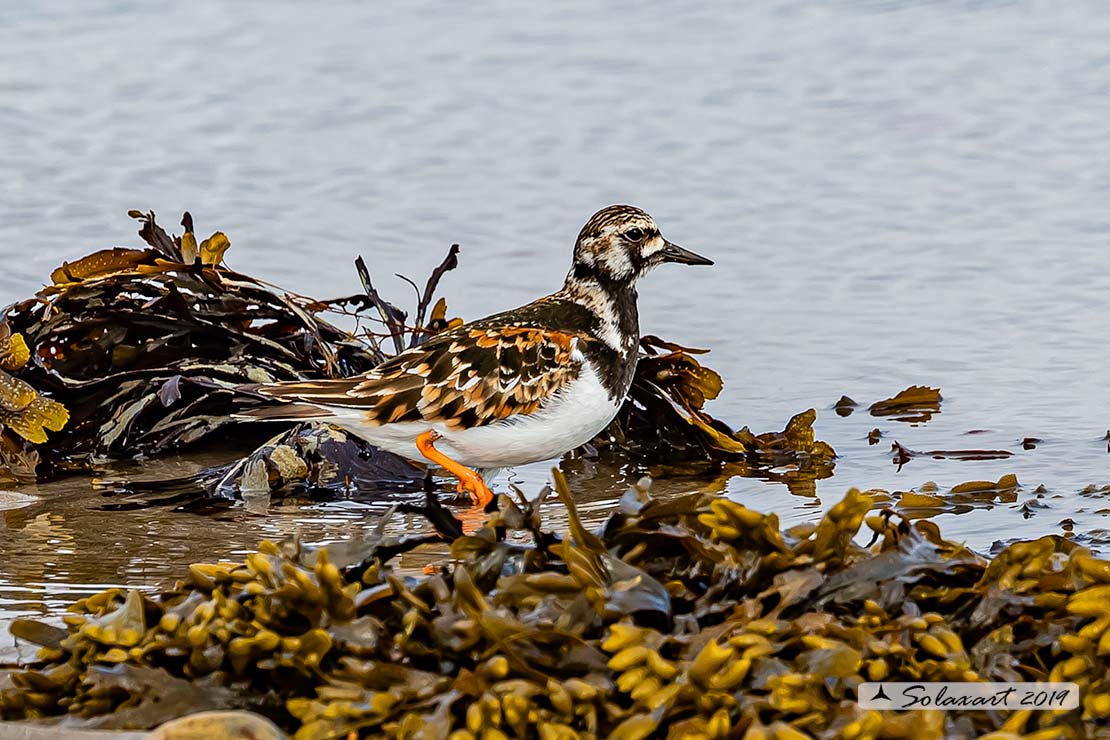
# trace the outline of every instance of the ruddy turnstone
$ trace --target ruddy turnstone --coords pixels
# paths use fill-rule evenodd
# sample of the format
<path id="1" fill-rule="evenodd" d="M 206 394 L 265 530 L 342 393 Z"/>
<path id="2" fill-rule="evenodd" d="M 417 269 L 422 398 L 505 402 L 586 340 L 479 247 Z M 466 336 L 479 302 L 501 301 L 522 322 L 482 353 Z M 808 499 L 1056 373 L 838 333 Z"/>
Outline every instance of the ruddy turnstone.
<path id="1" fill-rule="evenodd" d="M 381 448 L 412 459 L 424 458 L 454 474 L 476 504 L 485 506 L 493 497 L 478 470 L 504 468 L 553 458 L 590 440 L 611 422 L 623 402 L 634 376 L 639 340 L 636 281 L 651 269 L 665 262 L 709 265 L 713 262 L 664 239 L 650 215 L 630 205 L 613 205 L 594 213 L 578 235 L 571 268 L 561 290 L 526 305 L 449 329 L 394 357 L 368 373 L 345 379 L 288 382 L 257 387 L 258 393 L 293 404 L 286 416 L 280 409 L 260 409 L 257 418 L 315 419 L 332 423 Z"/>

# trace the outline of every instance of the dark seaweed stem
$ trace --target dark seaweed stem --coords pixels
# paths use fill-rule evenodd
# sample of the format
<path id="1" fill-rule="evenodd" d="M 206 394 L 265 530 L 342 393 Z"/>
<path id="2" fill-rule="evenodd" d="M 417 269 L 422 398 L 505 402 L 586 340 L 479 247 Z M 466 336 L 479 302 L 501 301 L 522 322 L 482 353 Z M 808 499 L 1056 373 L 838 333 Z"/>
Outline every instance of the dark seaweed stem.
<path id="1" fill-rule="evenodd" d="M 446 257 L 433 271 L 426 282 L 424 291 L 418 303 L 415 320 L 415 325 L 418 329 L 424 327 L 428 309 L 438 288 L 439 283 L 445 273 L 458 267 L 459 243 L 452 244 Z M 413 332 L 410 342 L 410 347 L 414 347 L 422 340 L 421 332 Z"/>
<path id="2" fill-rule="evenodd" d="M 156 223 L 155 214 L 152 210 L 145 213 L 134 209 L 127 212 L 129 216 L 141 222 L 142 226 L 138 234 L 149 245 L 168 258 L 179 262 L 182 257 L 179 241 L 172 238 Z M 183 224 L 187 219 L 191 225 L 193 217 L 186 211 L 183 218 Z"/>
<path id="3" fill-rule="evenodd" d="M 371 305 L 375 307 L 389 331 L 393 341 L 396 353 L 402 352 L 404 348 L 402 338 L 405 330 L 404 323 L 407 318 L 407 314 L 389 302 L 384 300 L 373 286 L 368 269 L 363 258 L 360 256 L 355 259 L 355 266 L 367 297 Z"/>
<path id="4" fill-rule="evenodd" d="M 366 295 L 357 297 L 377 310 L 381 320 L 388 330 L 388 335 L 367 333 L 368 339 L 377 344 L 377 337 L 388 336 L 392 339 L 397 354 L 404 350 L 404 334 L 410 334 L 409 347 L 417 346 L 425 337 L 425 321 L 443 275 L 458 267 L 459 244 L 451 244 L 446 257 L 432 272 L 427 280 L 422 294 L 411 279 L 399 274 L 397 276 L 417 289 L 418 301 L 415 318 L 411 326 L 405 324 L 408 314 L 384 299 L 373 285 L 370 274 L 363 258 L 359 256 L 355 261 L 355 266 Z M 353 302 L 353 296 L 348 299 L 342 299 L 343 302 Z"/>
<path id="5" fill-rule="evenodd" d="M 185 211 L 182 218 L 181 222 L 181 226 L 188 232 L 194 232 L 194 224 L 193 219 L 189 211 Z"/>

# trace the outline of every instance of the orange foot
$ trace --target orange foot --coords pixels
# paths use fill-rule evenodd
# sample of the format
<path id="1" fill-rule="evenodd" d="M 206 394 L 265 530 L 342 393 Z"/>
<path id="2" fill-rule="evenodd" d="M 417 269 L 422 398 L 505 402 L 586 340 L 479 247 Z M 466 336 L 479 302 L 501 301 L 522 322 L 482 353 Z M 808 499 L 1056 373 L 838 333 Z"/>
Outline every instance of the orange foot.
<path id="1" fill-rule="evenodd" d="M 437 432 L 430 430 L 417 436 L 415 440 L 416 447 L 422 455 L 430 461 L 439 465 L 458 478 L 460 491 L 464 490 L 469 493 L 473 502 L 476 506 L 485 507 L 493 498 L 493 494 L 477 472 L 451 459 L 435 448 L 434 443 L 440 436 Z"/>

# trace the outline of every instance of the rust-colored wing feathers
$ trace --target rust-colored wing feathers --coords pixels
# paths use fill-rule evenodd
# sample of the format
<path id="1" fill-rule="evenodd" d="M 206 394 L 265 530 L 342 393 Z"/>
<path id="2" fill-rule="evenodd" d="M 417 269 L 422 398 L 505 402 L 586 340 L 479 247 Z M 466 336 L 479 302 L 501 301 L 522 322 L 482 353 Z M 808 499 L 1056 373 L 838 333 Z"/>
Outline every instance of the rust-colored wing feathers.
<path id="1" fill-rule="evenodd" d="M 439 421 L 458 428 L 470 428 L 515 415 L 531 413 L 580 374 L 582 359 L 578 343 L 590 340 L 584 335 L 530 327 L 463 327 L 439 335 L 425 344 L 396 356 L 368 374 L 348 379 L 286 383 L 260 387 L 261 393 L 285 400 L 364 410 L 368 421 L 377 424 L 411 421 Z"/>

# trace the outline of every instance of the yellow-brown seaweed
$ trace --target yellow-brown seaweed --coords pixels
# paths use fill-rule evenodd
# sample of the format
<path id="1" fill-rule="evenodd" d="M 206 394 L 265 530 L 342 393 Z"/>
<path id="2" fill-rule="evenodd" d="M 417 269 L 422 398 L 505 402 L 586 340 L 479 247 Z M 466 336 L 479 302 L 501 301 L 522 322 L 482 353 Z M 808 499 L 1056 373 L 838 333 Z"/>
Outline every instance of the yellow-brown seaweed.
<path id="1" fill-rule="evenodd" d="M 503 495 L 485 527 L 455 539 L 451 561 L 423 578 L 404 576 L 389 561 L 404 543 L 382 541 L 358 563 L 334 563 L 326 550 L 264 543 L 242 563 L 196 564 L 174 589 L 154 597 L 113 589 L 74 603 L 64 633 L 21 622 L 16 634 L 45 643 L 39 666 L 10 674 L 10 686 L 0 691 L 3 718 L 34 718 L 62 712 L 78 717 L 119 717 L 154 725 L 156 698 L 173 689 L 167 712 L 232 707 L 266 712 L 301 740 L 354 736 L 400 738 L 878 738 L 1009 737 L 1082 737 L 1110 714 L 1110 563 L 1057 536 L 1012 544 L 990 560 L 942 538 L 930 522 L 911 522 L 854 489 L 815 526 L 780 529 L 777 518 L 707 493 L 658 500 L 638 485 L 598 530 L 589 532 L 578 519 L 566 482 L 556 470 L 556 490 L 569 512 L 568 529 L 560 535 L 541 529 L 533 505 Z M 855 703 L 857 686 L 863 681 L 1077 681 L 1084 708 L 1077 712 L 900 713 L 863 710 Z M 859 529 L 870 530 L 873 544 L 860 544 Z"/>

